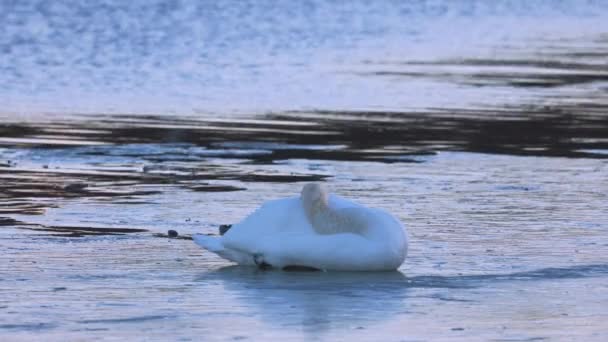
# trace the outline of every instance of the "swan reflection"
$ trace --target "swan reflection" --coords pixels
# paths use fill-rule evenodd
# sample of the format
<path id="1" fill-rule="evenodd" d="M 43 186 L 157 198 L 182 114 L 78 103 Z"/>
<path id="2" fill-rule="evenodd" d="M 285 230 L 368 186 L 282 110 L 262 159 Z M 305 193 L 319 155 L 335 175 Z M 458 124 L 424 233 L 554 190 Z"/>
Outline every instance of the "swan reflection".
<path id="1" fill-rule="evenodd" d="M 395 315 L 406 311 L 407 278 L 399 272 L 308 272 L 261 271 L 255 268 L 231 266 L 202 274 L 196 280 L 201 282 L 221 283 L 226 291 L 251 310 L 254 316 L 267 323 L 284 327 L 300 327 L 308 332 L 323 331 L 330 328 L 343 327 L 355 328 L 371 323 L 389 319 Z"/>

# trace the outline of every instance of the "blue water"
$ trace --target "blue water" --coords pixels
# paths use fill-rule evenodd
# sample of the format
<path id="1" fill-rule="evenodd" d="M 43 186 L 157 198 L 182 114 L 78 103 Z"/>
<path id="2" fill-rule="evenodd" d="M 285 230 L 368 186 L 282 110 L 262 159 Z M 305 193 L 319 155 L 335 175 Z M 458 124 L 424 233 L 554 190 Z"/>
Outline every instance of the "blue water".
<path id="1" fill-rule="evenodd" d="M 608 1 L 145 1 L 0 0 L 0 341 L 142 340 L 229 341 L 239 340 L 332 341 L 489 341 L 605 341 L 608 334 L 608 158 Z M 220 224 L 236 223 L 266 200 L 297 195 L 304 181 L 324 180 L 332 192 L 366 205 L 386 209 L 405 223 L 410 239 L 409 256 L 397 272 L 361 274 L 283 272 L 237 267 L 201 249 L 186 238 L 193 233 L 216 233 Z M 184 239 L 167 239 L 167 230 L 176 229 Z"/>
<path id="2" fill-rule="evenodd" d="M 494 89 L 471 91 L 442 80 L 423 78 L 399 80 L 361 76 L 361 72 L 376 71 L 375 64 L 438 60 L 449 58 L 524 56 L 530 59 L 541 49 L 566 49 L 603 46 L 596 40 L 608 31 L 608 3 L 604 1 L 325 1 L 244 1 L 232 2 L 196 1 L 11 1 L 0 1 L 0 112 L 26 114 L 35 112 L 198 113 L 223 115 L 234 112 L 255 113 L 288 109 L 395 109 L 446 106 L 459 107 L 488 103 L 489 95 L 508 104 L 526 95 Z"/>

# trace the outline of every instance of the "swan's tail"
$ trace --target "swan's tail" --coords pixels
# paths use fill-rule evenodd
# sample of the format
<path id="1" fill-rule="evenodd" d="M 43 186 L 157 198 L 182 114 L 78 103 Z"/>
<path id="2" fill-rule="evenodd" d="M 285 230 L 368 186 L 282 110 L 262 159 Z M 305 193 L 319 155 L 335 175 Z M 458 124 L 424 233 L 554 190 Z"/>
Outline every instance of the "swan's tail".
<path id="1" fill-rule="evenodd" d="M 199 234 L 196 234 L 192 236 L 195 243 L 205 249 L 216 254 L 224 259 L 238 263 L 242 265 L 255 265 L 254 258 L 250 255 L 245 253 L 230 249 L 224 247 L 221 236 L 211 236 Z"/>
<path id="2" fill-rule="evenodd" d="M 224 247 L 220 237 L 215 236 L 211 236 L 199 234 L 196 234 L 192 236 L 194 242 L 198 245 L 207 250 L 216 253 L 224 251 Z"/>

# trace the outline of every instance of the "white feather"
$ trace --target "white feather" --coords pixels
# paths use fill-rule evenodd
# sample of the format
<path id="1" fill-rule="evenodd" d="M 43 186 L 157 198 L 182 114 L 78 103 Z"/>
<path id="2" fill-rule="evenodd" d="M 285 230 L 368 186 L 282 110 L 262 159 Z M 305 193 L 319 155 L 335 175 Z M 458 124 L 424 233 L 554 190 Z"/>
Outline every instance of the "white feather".
<path id="1" fill-rule="evenodd" d="M 315 184 L 307 184 L 302 191 L 302 196 L 276 200 L 266 202 L 260 208 L 240 222 L 233 225 L 225 235 L 216 237 L 195 234 L 194 240 L 198 245 L 226 259 L 245 265 L 253 265 L 256 257 L 275 267 L 282 268 L 286 266 L 307 266 L 324 270 L 365 271 L 395 270 L 401 265 L 407 255 L 407 238 L 405 229 L 397 219 L 385 211 L 365 207 L 337 196 L 327 194 L 322 186 Z"/>

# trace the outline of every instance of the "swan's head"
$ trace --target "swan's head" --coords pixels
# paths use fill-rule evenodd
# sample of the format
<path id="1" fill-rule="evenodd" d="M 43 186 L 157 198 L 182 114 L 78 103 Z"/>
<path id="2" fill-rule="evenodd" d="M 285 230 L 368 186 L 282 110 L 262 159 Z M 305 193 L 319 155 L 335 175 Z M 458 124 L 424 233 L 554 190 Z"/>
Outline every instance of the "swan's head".
<path id="1" fill-rule="evenodd" d="M 318 183 L 309 183 L 304 186 L 301 192 L 301 199 L 305 209 L 310 215 L 314 211 L 327 206 L 328 202 L 328 193 L 326 189 L 322 184 Z"/>

